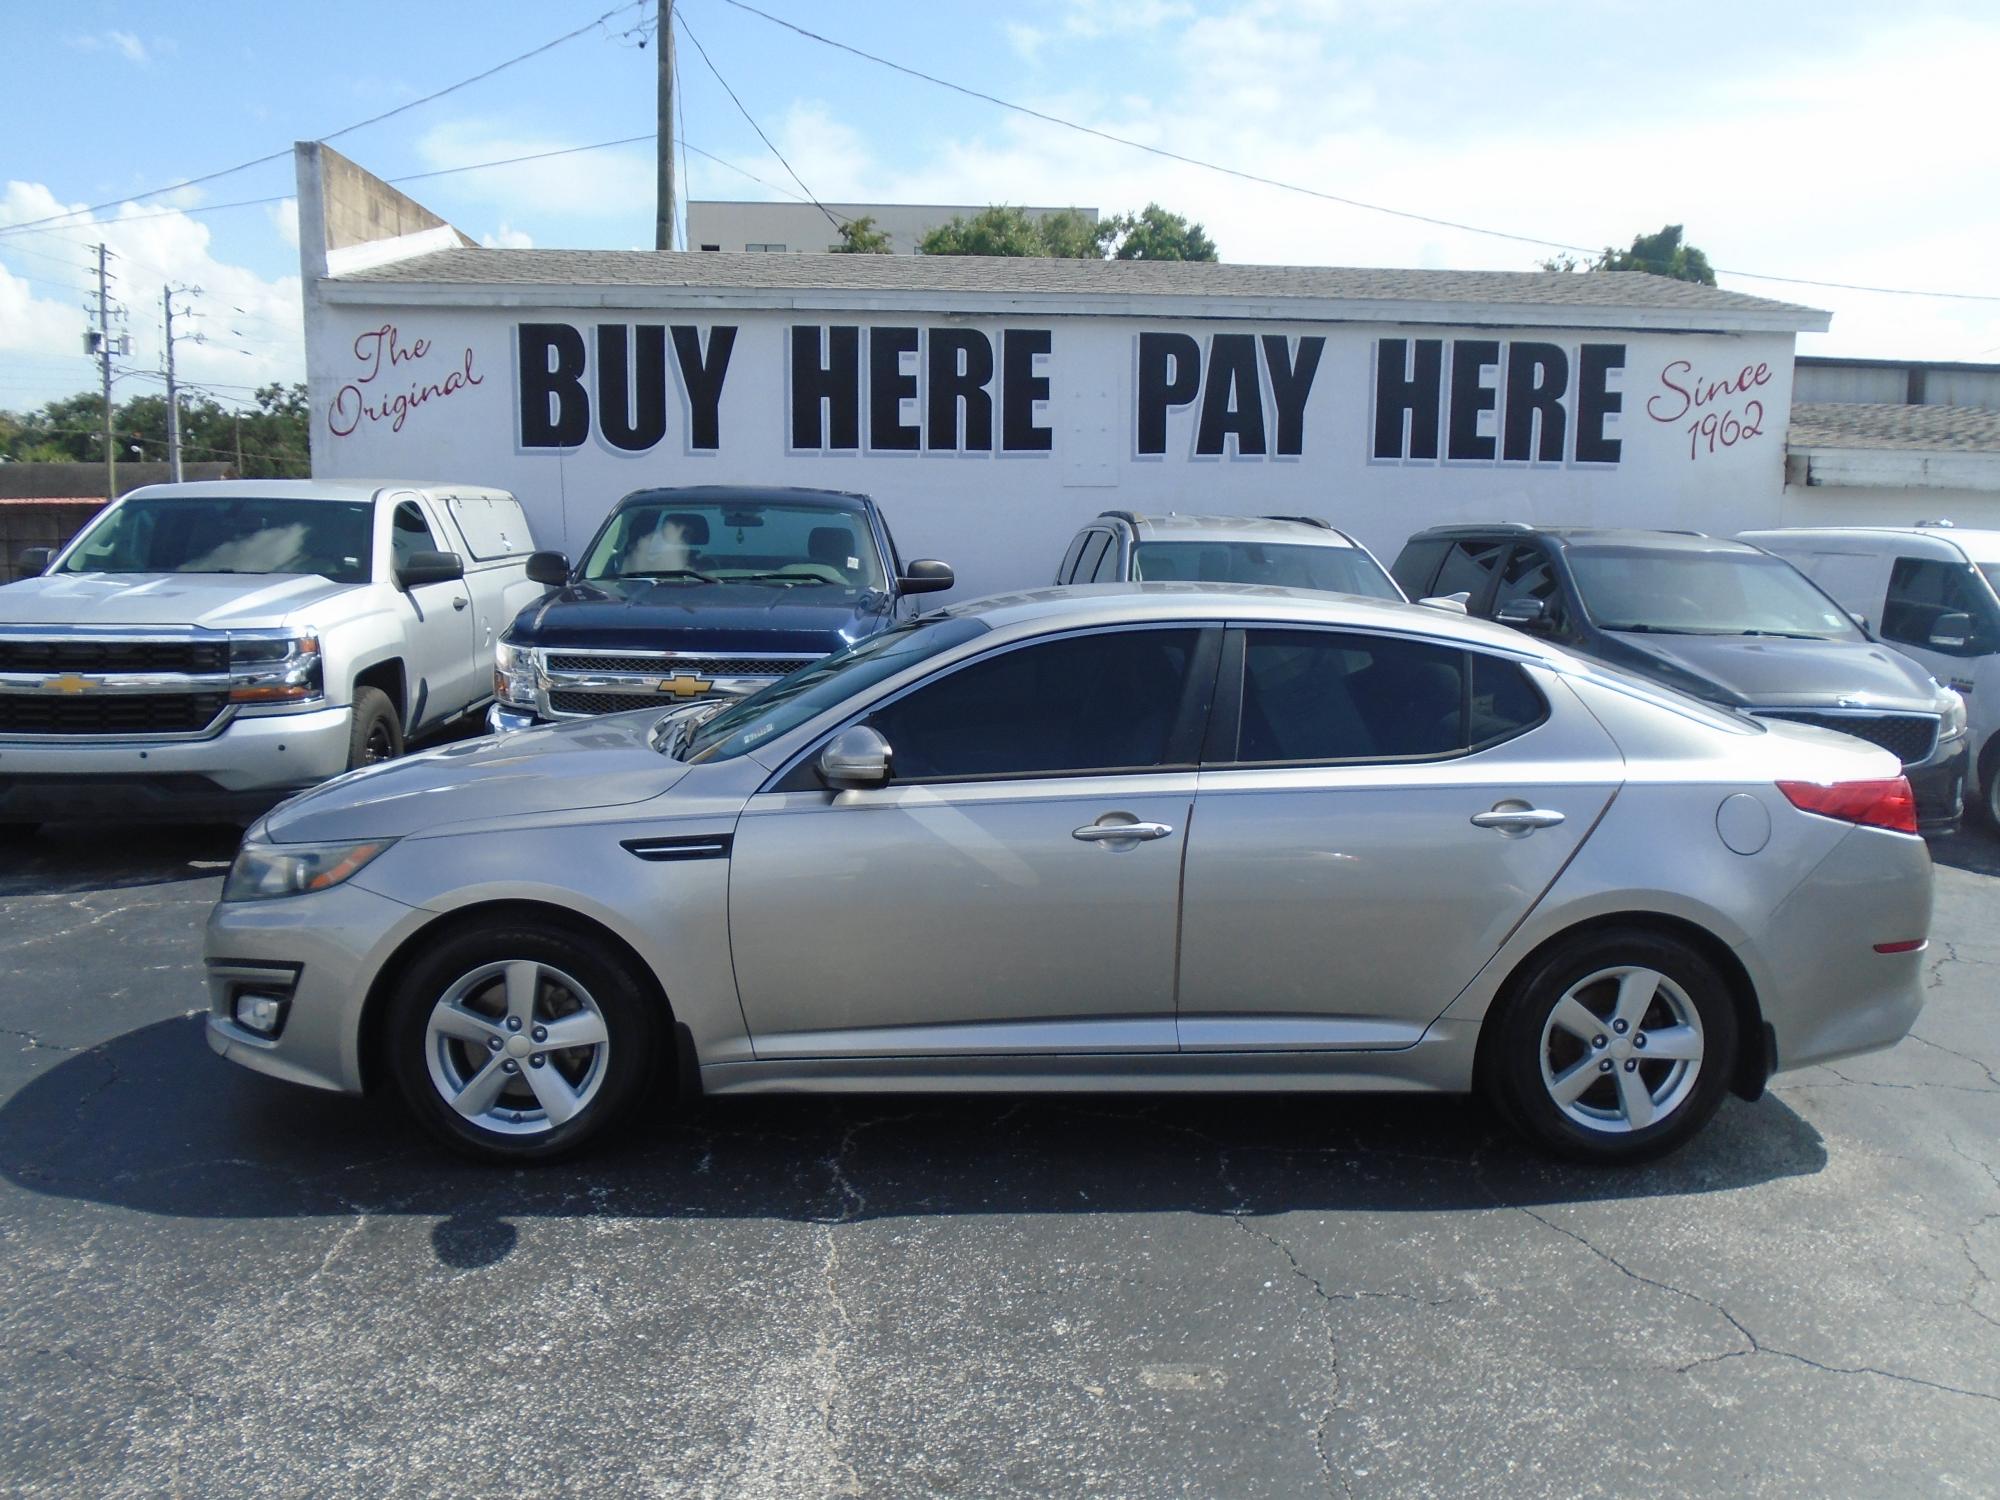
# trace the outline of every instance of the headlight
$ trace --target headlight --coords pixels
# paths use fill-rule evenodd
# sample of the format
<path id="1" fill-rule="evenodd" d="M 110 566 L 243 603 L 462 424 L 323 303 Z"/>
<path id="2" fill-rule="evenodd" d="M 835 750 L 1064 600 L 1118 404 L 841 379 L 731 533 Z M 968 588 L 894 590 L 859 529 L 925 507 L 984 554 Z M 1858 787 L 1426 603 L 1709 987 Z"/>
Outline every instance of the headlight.
<path id="1" fill-rule="evenodd" d="M 1942 693 L 1943 697 L 1940 739 L 1949 739 L 1964 733 L 1967 727 L 1968 718 L 1966 706 L 1962 697 L 1956 690 L 1944 689 Z"/>
<path id="2" fill-rule="evenodd" d="M 227 876 L 220 896 L 223 902 L 262 900 L 326 890 L 345 882 L 391 846 L 393 839 L 346 843 L 288 844 L 244 843 Z"/>
<path id="3" fill-rule="evenodd" d="M 320 644 L 315 633 L 233 634 L 230 640 L 230 700 L 237 703 L 299 702 L 323 696 L 323 676 Z"/>
<path id="4" fill-rule="evenodd" d="M 502 641 L 495 645 L 494 697 L 500 702 L 510 706 L 531 709 L 536 708 L 535 658 L 533 648 L 518 647 Z"/>

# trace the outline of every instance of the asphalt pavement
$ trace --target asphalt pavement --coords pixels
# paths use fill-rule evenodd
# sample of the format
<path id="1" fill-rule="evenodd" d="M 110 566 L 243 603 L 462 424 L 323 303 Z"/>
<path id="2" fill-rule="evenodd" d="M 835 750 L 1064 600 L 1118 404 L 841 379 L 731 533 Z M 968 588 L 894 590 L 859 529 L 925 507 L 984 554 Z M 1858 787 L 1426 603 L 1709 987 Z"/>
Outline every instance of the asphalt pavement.
<path id="1" fill-rule="evenodd" d="M 222 1063 L 204 1046 L 198 936 L 234 835 L 60 828 L 0 849 L 0 1490 L 26 1495 L 607 1493 L 707 1496 L 2000 1494 L 2000 843 L 1973 833 L 1942 844 L 1929 1000 L 1912 1036 L 1891 1052 L 1782 1076 L 1755 1106 L 1733 1100 L 1691 1148 L 1639 1171 L 1586 1171 L 1540 1160 L 1467 1102 L 1403 1098 L 723 1101 L 570 1165 L 496 1172 L 439 1156 L 388 1107 L 295 1090 Z"/>

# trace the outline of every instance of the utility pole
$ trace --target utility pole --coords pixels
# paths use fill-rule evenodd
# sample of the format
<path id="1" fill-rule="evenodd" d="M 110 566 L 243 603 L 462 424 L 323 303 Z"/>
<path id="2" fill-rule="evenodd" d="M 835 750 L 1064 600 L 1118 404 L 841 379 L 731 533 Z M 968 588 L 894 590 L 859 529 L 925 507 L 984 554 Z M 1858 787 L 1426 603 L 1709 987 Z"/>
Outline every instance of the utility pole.
<path id="1" fill-rule="evenodd" d="M 167 444 L 170 481 L 177 483 L 182 481 L 181 436 L 175 366 L 175 347 L 178 340 L 190 338 L 197 343 L 205 340 L 202 335 L 176 335 L 174 328 L 175 309 L 174 300 L 176 293 L 199 296 L 200 288 L 166 286 L 163 290 L 166 403 L 167 407 Z"/>
<path id="2" fill-rule="evenodd" d="M 106 479 L 107 503 L 116 499 L 116 456 L 113 426 L 112 385 L 112 342 L 110 334 L 111 301 L 108 287 L 112 279 L 108 271 L 109 248 L 101 242 L 97 248 L 98 298 L 97 302 L 98 324 L 95 352 L 99 355 L 102 375 L 103 433 Z"/>
<path id="3" fill-rule="evenodd" d="M 674 172 L 673 87 L 674 71 L 673 0 L 657 0 L 658 15 L 657 44 L 658 83 L 657 88 L 657 163 L 656 250 L 667 251 L 674 249 L 676 190 Z"/>

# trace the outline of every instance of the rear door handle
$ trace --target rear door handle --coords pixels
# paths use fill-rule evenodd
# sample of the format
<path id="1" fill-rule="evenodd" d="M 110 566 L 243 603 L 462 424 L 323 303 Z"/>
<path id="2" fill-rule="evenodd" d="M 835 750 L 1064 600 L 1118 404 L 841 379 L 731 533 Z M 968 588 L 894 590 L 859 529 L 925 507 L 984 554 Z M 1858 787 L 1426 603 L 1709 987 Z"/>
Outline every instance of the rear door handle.
<path id="1" fill-rule="evenodd" d="M 1084 842 L 1137 841 L 1155 840 L 1169 836 L 1174 830 L 1172 825 L 1154 822 L 1108 823 L 1100 822 L 1074 829 L 1071 837 Z"/>
<path id="2" fill-rule="evenodd" d="M 1560 811 L 1535 808 L 1521 804 L 1504 804 L 1491 810 L 1472 815 L 1470 822 L 1476 827 L 1498 829 L 1504 832 L 1528 833 L 1537 829 L 1554 827 L 1564 823 L 1566 815 Z"/>

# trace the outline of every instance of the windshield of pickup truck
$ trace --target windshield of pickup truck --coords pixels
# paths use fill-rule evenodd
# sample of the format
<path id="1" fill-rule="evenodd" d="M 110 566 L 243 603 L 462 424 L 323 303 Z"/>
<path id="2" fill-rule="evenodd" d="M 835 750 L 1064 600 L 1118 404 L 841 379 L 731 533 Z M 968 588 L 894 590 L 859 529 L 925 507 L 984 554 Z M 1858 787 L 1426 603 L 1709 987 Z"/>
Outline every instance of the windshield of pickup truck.
<path id="1" fill-rule="evenodd" d="M 1572 548 L 1568 560 L 1591 620 L 1605 630 L 1688 635 L 1765 635 L 1855 641 L 1866 639 L 1843 610 L 1785 561 L 1762 553 L 1668 552 L 1620 548 Z"/>
<path id="2" fill-rule="evenodd" d="M 1346 593 L 1401 602 L 1404 596 L 1375 560 L 1359 548 L 1254 542 L 1147 542 L 1138 543 L 1133 554 L 1134 580 L 1188 580 L 1269 585 Z"/>
<path id="3" fill-rule="evenodd" d="M 666 748 L 687 761 L 733 759 L 906 668 L 984 633 L 988 627 L 979 621 L 961 617 L 933 616 L 906 622 L 799 669 L 699 724 L 680 747 L 669 743 Z"/>
<path id="4" fill-rule="evenodd" d="M 884 589 L 881 563 L 866 516 L 859 511 L 773 502 L 699 502 L 663 498 L 619 507 L 592 544 L 583 563 L 582 578 L 595 581 L 638 578 L 670 582 L 747 582 L 777 587 L 831 585 L 857 592 Z"/>
<path id="5" fill-rule="evenodd" d="M 103 513 L 68 553 L 58 571 L 65 573 L 317 574 L 337 583 L 355 584 L 368 582 L 373 507 L 370 503 L 229 496 L 160 496 L 131 498 Z"/>

